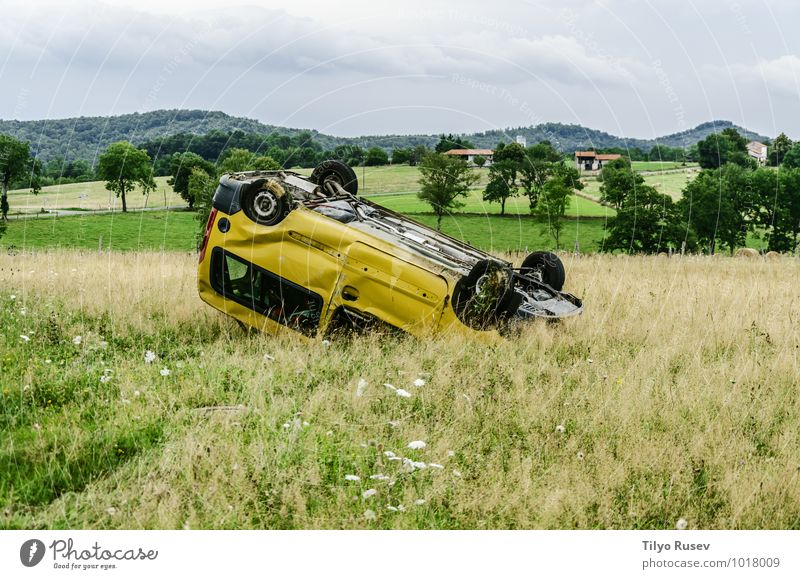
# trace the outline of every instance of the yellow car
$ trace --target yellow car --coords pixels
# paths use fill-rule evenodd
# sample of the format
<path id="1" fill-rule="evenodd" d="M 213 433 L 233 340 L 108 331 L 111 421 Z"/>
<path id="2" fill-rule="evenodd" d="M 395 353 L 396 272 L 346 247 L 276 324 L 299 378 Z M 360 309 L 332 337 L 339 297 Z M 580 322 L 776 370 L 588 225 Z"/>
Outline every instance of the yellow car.
<path id="1" fill-rule="evenodd" d="M 556 255 L 538 252 L 528 256 L 520 268 L 357 196 L 356 174 L 345 164 L 329 160 L 317 167 L 309 178 L 290 171 L 252 171 L 221 176 L 201 246 L 198 273 L 199 295 L 206 303 L 254 328 L 272 333 L 288 328 L 313 338 L 348 330 L 397 329 L 422 337 L 451 331 L 487 337 L 530 318 L 562 318 L 582 312 L 582 300 L 562 291 L 565 269 Z"/>

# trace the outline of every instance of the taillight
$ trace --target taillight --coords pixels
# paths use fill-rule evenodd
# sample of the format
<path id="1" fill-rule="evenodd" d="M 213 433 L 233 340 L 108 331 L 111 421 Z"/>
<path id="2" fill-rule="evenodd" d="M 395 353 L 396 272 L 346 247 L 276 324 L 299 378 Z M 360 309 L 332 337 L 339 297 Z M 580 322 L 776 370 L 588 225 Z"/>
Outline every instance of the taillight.
<path id="1" fill-rule="evenodd" d="M 205 228 L 203 240 L 200 248 L 199 255 L 199 262 L 201 263 L 204 258 L 211 230 L 212 230 L 218 210 L 216 208 L 212 208 Z"/>

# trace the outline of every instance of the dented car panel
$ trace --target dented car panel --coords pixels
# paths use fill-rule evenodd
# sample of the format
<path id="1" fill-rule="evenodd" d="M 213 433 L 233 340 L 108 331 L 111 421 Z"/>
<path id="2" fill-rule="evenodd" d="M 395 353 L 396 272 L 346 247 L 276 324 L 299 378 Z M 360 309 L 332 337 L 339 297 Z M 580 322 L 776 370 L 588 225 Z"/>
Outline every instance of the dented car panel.
<path id="1" fill-rule="evenodd" d="M 356 177 L 349 168 L 328 161 L 331 177 L 307 177 L 288 171 L 251 172 L 222 176 L 202 246 L 198 275 L 199 296 L 210 305 L 250 326 L 272 334 L 288 327 L 311 337 L 325 335 L 344 320 L 380 323 L 422 337 L 449 331 L 494 340 L 501 320 L 574 315 L 582 310 L 582 302 L 573 296 L 552 289 L 527 271 L 514 271 L 510 264 L 361 198 L 344 189 Z"/>

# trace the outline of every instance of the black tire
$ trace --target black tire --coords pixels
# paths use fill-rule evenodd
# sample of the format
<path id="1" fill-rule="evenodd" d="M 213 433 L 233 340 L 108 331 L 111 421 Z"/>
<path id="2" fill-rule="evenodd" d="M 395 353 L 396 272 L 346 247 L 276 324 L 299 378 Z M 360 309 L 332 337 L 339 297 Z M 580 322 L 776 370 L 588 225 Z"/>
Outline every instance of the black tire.
<path id="1" fill-rule="evenodd" d="M 532 275 L 557 291 L 561 291 L 564 285 L 565 279 L 565 270 L 562 262 L 558 256 L 551 252 L 534 252 L 527 256 L 523 262 L 521 268 L 522 273 L 528 275 Z"/>
<path id="2" fill-rule="evenodd" d="M 241 203 L 245 215 L 253 221 L 261 225 L 272 226 L 282 221 L 291 210 L 291 197 L 287 194 L 279 196 L 274 192 L 269 189 L 254 185 L 244 194 Z"/>
<path id="3" fill-rule="evenodd" d="M 452 304 L 454 310 L 461 321 L 470 327 L 477 329 L 484 329 L 503 316 L 511 314 L 519 307 L 520 300 L 516 299 L 518 293 L 514 291 L 512 273 L 496 261 L 488 260 L 482 260 L 475 265 L 468 275 L 463 278 L 457 285 L 453 293 Z M 500 286 L 493 296 L 487 296 L 487 301 L 481 300 L 481 285 L 491 276 L 495 276 L 495 280 Z"/>
<path id="4" fill-rule="evenodd" d="M 358 181 L 355 172 L 346 164 L 336 160 L 326 160 L 316 167 L 310 176 L 310 180 L 321 187 L 324 193 L 324 182 L 331 180 L 339 184 L 345 190 L 355 196 L 358 191 Z"/>

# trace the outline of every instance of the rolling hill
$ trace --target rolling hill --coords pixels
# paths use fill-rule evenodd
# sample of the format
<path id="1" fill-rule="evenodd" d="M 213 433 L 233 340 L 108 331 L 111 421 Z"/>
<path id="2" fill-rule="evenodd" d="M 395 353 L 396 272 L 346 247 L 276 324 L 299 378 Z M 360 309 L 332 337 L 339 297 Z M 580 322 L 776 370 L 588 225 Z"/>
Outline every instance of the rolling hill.
<path id="1" fill-rule="evenodd" d="M 344 144 L 355 144 L 365 147 L 377 146 L 388 150 L 420 144 L 431 146 L 439 140 L 437 134 L 398 135 L 369 135 L 355 138 L 339 137 L 310 130 L 269 125 L 253 119 L 232 116 L 220 111 L 188 110 L 158 110 L 149 112 L 100 117 L 83 117 L 26 121 L 0 120 L 0 132 L 31 143 L 33 151 L 44 161 L 60 156 L 68 160 L 83 159 L 93 164 L 95 157 L 114 141 L 127 140 L 139 144 L 182 133 L 203 134 L 216 130 L 228 133 L 236 130 L 259 135 L 277 134 L 291 136 L 306 132 L 326 150 Z M 557 123 L 552 123 L 467 134 L 463 136 L 479 147 L 494 147 L 498 142 L 513 140 L 517 134 L 525 136 L 529 144 L 548 139 L 563 151 L 572 151 L 589 147 L 604 148 L 616 147 L 648 149 L 657 143 L 674 147 L 691 145 L 711 134 L 733 126 L 748 138 L 764 140 L 768 138 L 733 124 L 729 121 L 710 121 L 686 131 L 648 140 L 622 137 L 578 125 Z"/>

